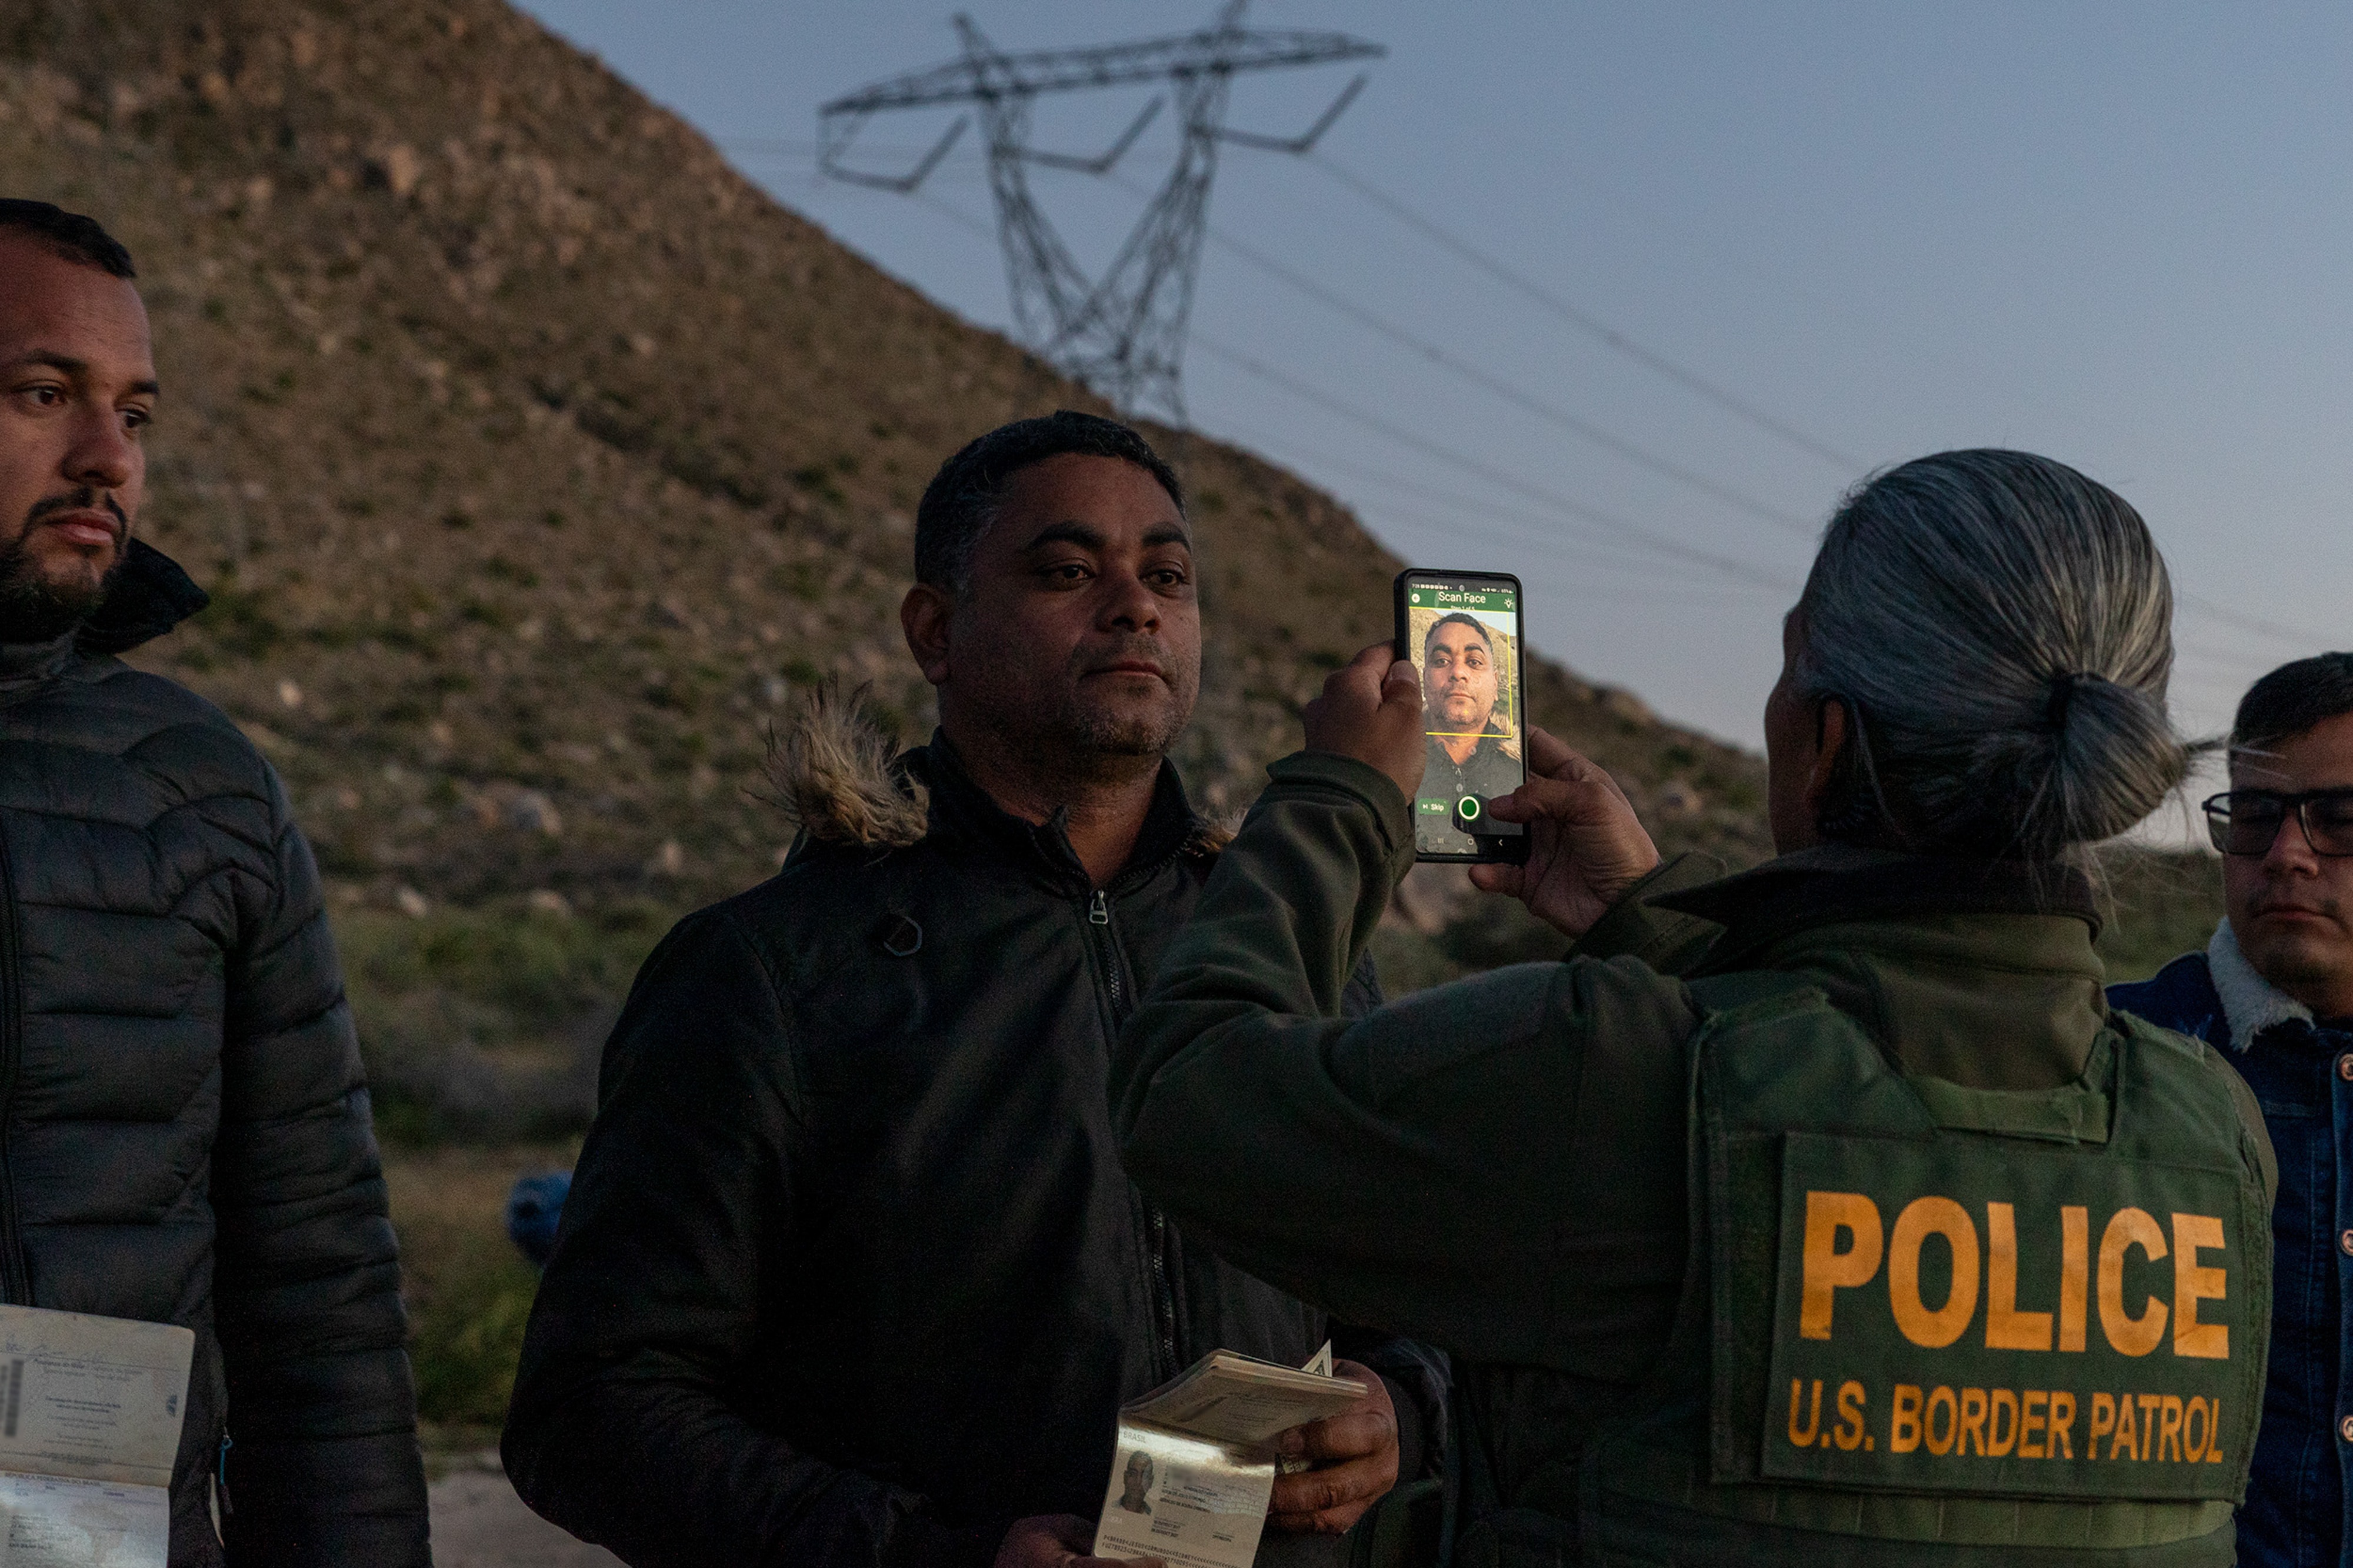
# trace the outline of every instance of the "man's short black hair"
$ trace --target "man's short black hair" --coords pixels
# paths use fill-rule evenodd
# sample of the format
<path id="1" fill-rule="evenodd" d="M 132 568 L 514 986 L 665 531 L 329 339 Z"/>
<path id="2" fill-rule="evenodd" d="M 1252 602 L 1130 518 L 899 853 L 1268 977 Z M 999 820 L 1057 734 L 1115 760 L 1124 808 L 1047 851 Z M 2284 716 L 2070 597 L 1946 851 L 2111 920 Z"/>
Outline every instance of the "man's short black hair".
<path id="1" fill-rule="evenodd" d="M 1062 411 L 1004 425 L 973 440 L 944 463 L 928 485 L 918 506 L 915 534 L 915 572 L 918 582 L 960 595 L 966 585 L 976 546 L 995 518 L 1009 479 L 1022 469 L 1057 456 L 1074 455 L 1116 458 L 1144 469 L 1161 486 L 1182 514 L 1184 503 L 1181 483 L 1173 470 L 1135 430 L 1117 421 L 1077 411 Z"/>
<path id="2" fill-rule="evenodd" d="M 2303 733 L 2327 720 L 2353 711 L 2353 652 L 2328 652 L 2292 662 L 2267 673 L 2250 688 L 2237 708 L 2230 745 L 2234 751 L 2265 747 Z"/>
<path id="3" fill-rule="evenodd" d="M 136 275 L 130 252 L 92 218 L 63 210 L 49 203 L 15 198 L 0 198 L 0 232 L 16 232 L 33 236 L 66 259 L 93 267 L 119 279 L 134 279 Z"/>
<path id="4" fill-rule="evenodd" d="M 1424 637 L 1425 653 L 1440 628 L 1449 624 L 1461 624 L 1471 627 L 1481 638 L 1492 657 L 1493 652 L 1493 636 L 1489 628 L 1480 620 L 1466 612 L 1451 612 L 1434 621 L 1426 632 Z"/>

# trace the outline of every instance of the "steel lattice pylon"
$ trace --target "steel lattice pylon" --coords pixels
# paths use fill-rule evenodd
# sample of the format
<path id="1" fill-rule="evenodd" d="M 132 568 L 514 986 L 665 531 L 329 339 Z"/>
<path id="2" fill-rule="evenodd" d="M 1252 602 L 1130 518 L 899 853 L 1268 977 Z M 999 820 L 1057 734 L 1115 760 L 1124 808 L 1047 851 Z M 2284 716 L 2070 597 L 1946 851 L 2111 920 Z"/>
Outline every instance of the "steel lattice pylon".
<path id="1" fill-rule="evenodd" d="M 1293 153 L 1307 152 L 1365 85 L 1356 77 L 1303 135 L 1279 139 L 1224 126 L 1231 78 L 1240 71 L 1317 65 L 1380 56 L 1381 47 L 1339 33 L 1243 28 L 1245 0 L 1229 0 L 1210 26 L 1193 33 L 1121 45 L 1008 54 L 994 47 L 967 16 L 955 18 L 965 51 L 960 59 L 871 85 L 821 107 L 819 165 L 833 177 L 905 194 L 915 191 L 958 141 L 971 116 L 960 118 L 908 173 L 891 176 L 850 169 L 840 161 L 868 120 L 878 111 L 970 103 L 982 124 L 1014 312 L 1019 330 L 1043 358 L 1132 414 L 1157 410 L 1184 424 L 1181 361 L 1218 150 L 1222 142 Z M 1029 142 L 1031 107 L 1040 93 L 1127 86 L 1166 80 L 1182 133 L 1175 164 L 1101 279 L 1089 279 L 1040 207 L 1028 180 L 1030 164 L 1108 174 L 1165 105 L 1155 97 L 1105 153 L 1092 159 L 1036 150 Z"/>

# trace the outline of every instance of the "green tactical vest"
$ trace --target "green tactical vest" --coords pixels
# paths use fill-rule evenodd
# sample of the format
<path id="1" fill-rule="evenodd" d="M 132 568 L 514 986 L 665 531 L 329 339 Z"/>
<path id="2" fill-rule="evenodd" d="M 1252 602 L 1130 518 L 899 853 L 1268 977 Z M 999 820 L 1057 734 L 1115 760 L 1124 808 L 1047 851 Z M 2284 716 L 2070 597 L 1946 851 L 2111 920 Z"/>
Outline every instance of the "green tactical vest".
<path id="1" fill-rule="evenodd" d="M 1746 1568 L 1967 1563 L 2230 1565 L 2263 1388 L 2272 1288 L 2268 1205 L 2255 1147 L 2218 1071 L 2196 1043 L 2119 1014 L 2102 1033 L 2078 1083 L 2040 1093 L 1973 1090 L 1894 1068 L 1859 1025 L 1793 976 L 1746 973 L 1695 984 L 1707 1019 L 1691 1045 L 1691 1258 L 1674 1337 L 1632 1415 L 1598 1433 L 1577 1468 L 1577 1520 L 1504 1510 L 1471 1528 L 1457 1563 L 1629 1568 L 1736 1562 Z"/>

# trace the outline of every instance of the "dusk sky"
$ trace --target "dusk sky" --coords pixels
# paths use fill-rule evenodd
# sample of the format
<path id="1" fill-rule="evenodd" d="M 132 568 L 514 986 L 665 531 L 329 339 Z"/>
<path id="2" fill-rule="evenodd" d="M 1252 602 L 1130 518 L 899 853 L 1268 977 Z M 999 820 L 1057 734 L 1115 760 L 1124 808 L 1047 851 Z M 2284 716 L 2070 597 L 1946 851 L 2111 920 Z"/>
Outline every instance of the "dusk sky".
<path id="1" fill-rule="evenodd" d="M 1348 30 L 1389 49 L 1314 160 L 1229 148 L 1210 202 L 1213 228 L 1306 280 L 1321 300 L 1219 239 L 1203 255 L 1185 391 L 1198 426 L 1293 467 L 1347 501 L 1389 548 L 1419 565 L 1514 570 L 1526 581 L 1532 643 L 1590 678 L 1631 689 L 1666 715 L 1752 747 L 1778 658 L 1778 626 L 1840 491 L 1873 468 L 1944 447 L 1999 444 L 2046 452 L 2116 488 L 2140 508 L 2169 556 L 2180 593 L 2176 708 L 2187 731 L 2219 731 L 2248 680 L 2284 659 L 2353 641 L 2346 604 L 2353 572 L 2353 291 L 2344 287 L 2353 240 L 2353 11 L 2324 6 L 1405 4 L 1398 0 L 1265 0 L 1251 25 Z M 710 135 L 753 178 L 871 260 L 974 321 L 1008 329 L 1012 316 L 976 136 L 968 135 L 916 200 L 819 179 L 811 151 L 819 103 L 874 79 L 955 57 L 947 0 L 811 5 L 766 0 L 526 0 L 527 8 Z M 968 0 L 975 21 L 1004 49 L 1105 42 L 1190 30 L 1212 14 L 1207 0 Z M 1174 149 L 1164 115 L 1113 182 L 1039 170 L 1036 188 L 1075 253 L 1091 267 L 1113 254 Z M 1777 435 L 1503 282 L 1387 212 L 1343 177 L 1354 177 L 1605 330 L 1781 426 Z M 1355 67 L 1242 79 L 1229 123 L 1287 135 L 1308 124 Z M 1040 101 L 1039 144 L 1080 153 L 1104 147 L 1150 96 L 1132 89 Z M 954 118 L 943 110 L 875 120 L 865 134 L 876 168 L 902 166 Z"/>

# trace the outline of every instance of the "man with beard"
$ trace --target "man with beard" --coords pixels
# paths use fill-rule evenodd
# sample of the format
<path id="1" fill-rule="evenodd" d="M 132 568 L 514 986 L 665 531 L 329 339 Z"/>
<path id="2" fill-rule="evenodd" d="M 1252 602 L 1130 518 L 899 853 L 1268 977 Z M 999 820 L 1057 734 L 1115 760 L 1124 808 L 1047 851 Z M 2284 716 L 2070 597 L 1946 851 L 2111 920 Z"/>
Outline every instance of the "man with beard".
<path id="1" fill-rule="evenodd" d="M 143 434 L 161 396 L 131 257 L 95 223 L 42 203 L 0 200 L 0 1297 L 9 1303 L 188 1327 L 196 1339 L 169 1501 L 171 1563 L 245 1564 L 427 1564 L 426 1504 L 395 1252 L 356 1044 L 312 860 L 276 774 L 222 712 L 189 691 L 113 657 L 165 632 L 206 602 L 178 566 L 132 536 L 144 492 Z"/>
<path id="2" fill-rule="evenodd" d="M 2277 1159 L 2280 1183 L 2273 1211 L 2274 1277 L 2272 1346 L 2249 1490 L 2238 1516 L 2238 1561 L 2253 1568 L 2333 1568 L 2353 1562 L 2345 1510 L 2353 1483 L 2353 1317 L 2345 1310 L 2345 1279 L 2353 1264 L 2353 653 L 2335 652 L 2292 662 L 2262 678 L 2241 700 L 2229 744 L 2230 790 L 2204 802 L 2213 847 L 2221 852 L 2225 913 L 2205 952 L 2180 956 L 2148 982 L 2110 987 L 2111 1005 L 2213 1044 L 2255 1090 Z"/>
<path id="3" fill-rule="evenodd" d="M 1195 705 L 1201 635 L 1191 538 L 1176 476 L 1132 429 L 1069 412 L 1000 427 L 949 459 L 922 498 L 902 629 L 941 712 L 931 744 L 898 756 L 837 704 L 819 700 L 783 750 L 777 781 L 803 831 L 777 878 L 681 922 L 648 962 L 605 1053 L 600 1100 L 532 1318 L 503 1448 L 510 1476 L 535 1510 L 635 1564 L 1070 1564 L 1085 1556 L 1113 1475 L 1116 1408 L 1219 1347 L 1297 1366 L 1326 1338 L 1324 1316 L 1198 1249 L 1139 1197 L 1119 1167 L 1104 1096 L 1109 1044 L 1213 866 L 1219 837 L 1191 809 L 1166 753 Z M 1261 1563 L 1337 1563 L 1338 1532 L 1433 1450 L 1442 1395 L 1410 1346 L 1364 1340 L 1349 1370 L 1374 1390 L 1359 1408 L 1286 1435 L 1286 1451 L 1311 1467 L 1278 1479 Z"/>
<path id="4" fill-rule="evenodd" d="M 1423 666 L 1427 744 L 1421 795 L 1426 798 L 1479 797 L 1482 802 L 1510 795 L 1523 781 L 1514 741 L 1505 736 L 1493 720 L 1502 689 L 1503 673 L 1488 628 L 1473 616 L 1457 612 L 1438 618 L 1425 636 Z M 1417 814 L 1418 848 L 1431 852 L 1464 854 L 1476 852 L 1478 841 L 1461 830 L 1452 817 L 1426 818 Z"/>

